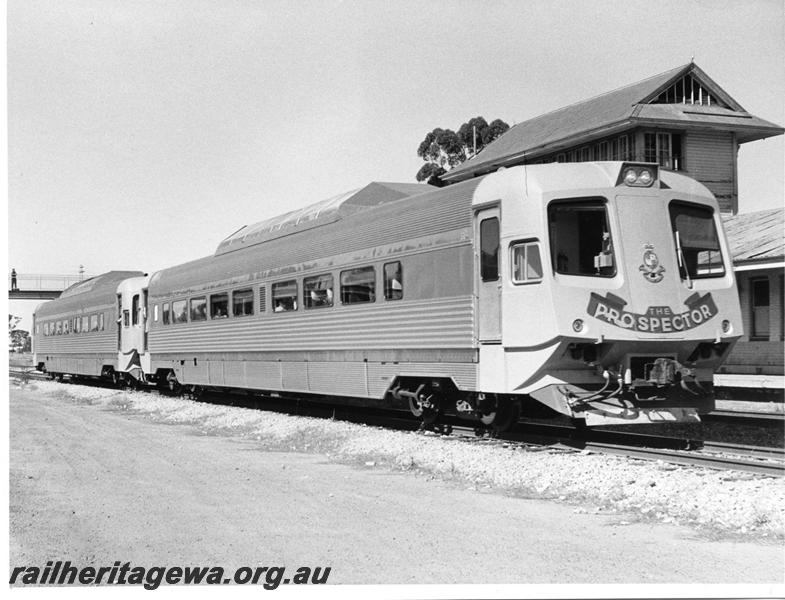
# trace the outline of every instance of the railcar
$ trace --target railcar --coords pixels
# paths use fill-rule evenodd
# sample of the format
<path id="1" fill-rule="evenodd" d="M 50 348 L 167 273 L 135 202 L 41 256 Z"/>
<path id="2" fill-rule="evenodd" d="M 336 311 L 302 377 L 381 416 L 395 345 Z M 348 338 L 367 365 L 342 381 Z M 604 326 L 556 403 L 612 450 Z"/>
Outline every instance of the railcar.
<path id="1" fill-rule="evenodd" d="M 118 286 L 128 286 L 127 282 L 144 274 L 134 271 L 113 271 L 75 284 L 66 289 L 58 299 L 40 304 L 33 314 L 33 342 L 34 362 L 39 370 L 60 378 L 66 374 L 73 378 L 84 377 L 103 377 L 119 382 L 127 371 L 128 362 L 121 351 L 122 311 L 117 302 Z"/>
<path id="2" fill-rule="evenodd" d="M 643 163 L 602 162 L 514 167 L 438 190 L 422 185 L 378 183 L 242 229 L 222 241 L 212 255 L 135 279 L 117 293 L 139 322 L 124 322 L 119 333 L 127 377 L 172 389 L 221 388 L 297 396 L 305 394 L 409 410 L 428 424 L 437 424 L 444 415 L 458 416 L 501 431 L 513 425 L 521 414 L 562 415 L 590 425 L 688 421 L 713 408 L 712 376 L 742 332 L 739 302 L 716 201 L 705 187 L 690 178 Z"/>
<path id="3" fill-rule="evenodd" d="M 607 162 L 516 167 L 442 189 L 407 188 L 393 193 L 380 183 L 241 230 L 224 240 L 213 255 L 151 275 L 148 292 L 153 317 L 149 325 L 150 376 L 159 382 L 196 389 L 212 387 L 333 396 L 407 408 L 429 424 L 450 413 L 501 429 L 510 426 L 521 412 L 544 408 L 590 424 L 693 420 L 713 407 L 712 375 L 741 333 L 740 308 L 716 201 L 704 185 L 651 164 Z"/>

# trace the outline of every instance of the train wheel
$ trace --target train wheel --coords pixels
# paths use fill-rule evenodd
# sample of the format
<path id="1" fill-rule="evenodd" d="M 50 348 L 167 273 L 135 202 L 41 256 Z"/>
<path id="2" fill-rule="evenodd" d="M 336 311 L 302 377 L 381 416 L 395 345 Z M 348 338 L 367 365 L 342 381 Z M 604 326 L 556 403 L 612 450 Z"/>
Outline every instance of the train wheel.
<path id="1" fill-rule="evenodd" d="M 493 422 L 490 424 L 495 434 L 508 431 L 516 425 L 520 417 L 520 407 L 517 402 L 501 401 L 497 408 Z"/>
<path id="2" fill-rule="evenodd" d="M 192 400 L 197 401 L 204 395 L 205 389 L 201 386 L 195 385 L 190 387 L 187 393 L 188 397 Z"/>
<path id="3" fill-rule="evenodd" d="M 167 375 L 166 380 L 166 387 L 171 394 L 176 395 L 180 393 L 182 388 L 177 379 L 174 373 L 170 371 Z"/>

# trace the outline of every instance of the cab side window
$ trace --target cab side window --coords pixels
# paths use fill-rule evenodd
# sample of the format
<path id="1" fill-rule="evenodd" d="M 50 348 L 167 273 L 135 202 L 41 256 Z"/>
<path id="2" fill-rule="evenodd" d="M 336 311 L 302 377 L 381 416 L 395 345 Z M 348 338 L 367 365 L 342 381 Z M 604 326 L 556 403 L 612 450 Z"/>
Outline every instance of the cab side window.
<path id="1" fill-rule="evenodd" d="M 543 273 L 539 245 L 538 241 L 527 241 L 514 244 L 511 249 L 512 282 L 517 284 L 538 282 L 542 280 Z"/>

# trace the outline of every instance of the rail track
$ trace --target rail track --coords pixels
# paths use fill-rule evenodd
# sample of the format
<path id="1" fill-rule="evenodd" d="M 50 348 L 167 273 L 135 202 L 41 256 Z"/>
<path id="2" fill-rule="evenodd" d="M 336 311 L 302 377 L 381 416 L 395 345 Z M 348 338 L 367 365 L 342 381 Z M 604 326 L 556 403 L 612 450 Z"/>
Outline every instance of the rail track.
<path id="1" fill-rule="evenodd" d="M 741 471 L 778 477 L 785 476 L 785 448 L 754 446 L 637 433 L 589 429 L 568 425 L 521 421 L 512 431 L 492 436 L 501 443 L 515 443 L 567 451 L 590 452 L 618 455 L 638 459 L 725 470 Z M 414 432 L 422 427 L 418 419 L 403 413 L 393 414 L 377 409 L 329 405 L 308 400 L 294 401 L 273 396 L 210 393 L 203 398 L 210 402 L 258 408 L 296 415 L 338 419 L 345 421 Z M 432 431 L 439 433 L 475 438 L 483 433 L 463 421 L 457 419 L 448 421 Z M 46 380 L 48 376 L 37 371 L 21 369 L 10 369 L 10 376 L 20 379 Z M 782 415 L 772 415 L 767 421 L 777 417 L 782 422 Z M 748 419 L 745 415 L 736 419 Z M 732 415 L 722 415 L 727 419 Z"/>

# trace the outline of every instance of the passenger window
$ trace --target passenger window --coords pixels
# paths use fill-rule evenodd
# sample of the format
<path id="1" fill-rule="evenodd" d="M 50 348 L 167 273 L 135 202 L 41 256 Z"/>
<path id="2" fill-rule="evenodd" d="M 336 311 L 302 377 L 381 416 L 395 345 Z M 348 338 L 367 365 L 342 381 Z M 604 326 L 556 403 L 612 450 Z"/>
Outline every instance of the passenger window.
<path id="1" fill-rule="evenodd" d="M 64 335 L 67 335 L 69 333 L 70 323 L 70 319 L 66 319 L 64 322 L 64 326 L 63 331 Z"/>
<path id="2" fill-rule="evenodd" d="M 139 325 L 139 311 L 140 313 L 139 302 L 140 296 L 137 294 L 133 296 L 132 303 L 132 325 Z"/>
<path id="3" fill-rule="evenodd" d="M 272 284 L 272 303 L 274 312 L 280 312 L 293 311 L 297 310 L 297 282 L 293 280 L 289 281 L 276 283 Z"/>
<path id="4" fill-rule="evenodd" d="M 183 323 L 187 322 L 187 304 L 186 300 L 181 300 L 172 302 L 172 313 L 173 323 Z"/>
<path id="5" fill-rule="evenodd" d="M 362 267 L 343 271 L 340 273 L 341 293 L 341 302 L 345 304 L 366 303 L 375 301 L 375 271 L 374 267 Z"/>
<path id="6" fill-rule="evenodd" d="M 511 261 L 513 270 L 512 279 L 514 283 L 533 283 L 542 280 L 542 268 L 540 254 L 539 245 L 536 241 L 526 242 L 518 243 L 512 246 L 512 257 Z"/>
<path id="7" fill-rule="evenodd" d="M 303 283 L 303 301 L 304 307 L 308 309 L 322 307 L 328 307 L 333 305 L 333 278 L 332 274 L 322 275 L 304 278 Z"/>
<path id="8" fill-rule="evenodd" d="M 155 303 L 153 313 L 153 318 L 154 322 L 158 322 L 159 318 L 159 305 Z"/>
<path id="9" fill-rule="evenodd" d="M 395 262 L 384 264 L 384 292 L 386 300 L 395 300 L 402 299 L 403 295 L 403 288 L 402 269 L 401 262 Z"/>
<path id="10" fill-rule="evenodd" d="M 677 253 L 677 259 L 682 280 L 687 279 L 718 277 L 724 276 L 725 270 L 714 220 L 714 213 L 713 208 L 679 202 L 672 202 L 669 206 L 669 210 Z"/>
<path id="11" fill-rule="evenodd" d="M 95 314 L 90 316 L 90 331 L 98 331 L 99 329 L 99 321 L 98 316 L 99 315 Z"/>
<path id="12" fill-rule="evenodd" d="M 77 316 L 74 320 L 74 333 L 77 334 L 81 332 L 81 318 Z"/>
<path id="13" fill-rule="evenodd" d="M 100 313 L 98 317 L 99 321 L 99 330 L 102 331 L 104 330 L 104 314 L 102 313 Z"/>
<path id="14" fill-rule="evenodd" d="M 616 273 L 614 254 L 605 200 L 594 199 L 554 203 L 548 207 L 550 242 L 553 267 L 557 273 L 568 275 L 607 277 L 613 277 Z"/>
<path id="15" fill-rule="evenodd" d="M 162 305 L 162 324 L 166 325 L 170 324 L 170 304 L 167 302 Z"/>
<path id="16" fill-rule="evenodd" d="M 207 319 L 207 302 L 205 297 L 199 297 L 190 299 L 190 318 L 191 322 L 199 321 L 203 321 Z"/>
<path id="17" fill-rule="evenodd" d="M 254 314 L 254 305 L 253 290 L 251 289 L 246 289 L 242 290 L 234 291 L 232 295 L 232 312 L 233 316 L 249 316 Z"/>
<path id="18" fill-rule="evenodd" d="M 482 281 L 494 281 L 499 279 L 499 219 L 495 217 L 481 221 L 480 226 L 480 249 L 481 257 L 480 261 L 481 277 Z"/>
<path id="19" fill-rule="evenodd" d="M 226 318 L 229 316 L 228 309 L 228 296 L 227 292 L 222 294 L 210 295 L 210 313 L 212 319 L 217 319 Z"/>
<path id="20" fill-rule="evenodd" d="M 130 318 L 129 309 L 128 311 L 127 309 L 123 311 L 123 323 L 124 327 L 129 327 L 130 323 Z"/>
<path id="21" fill-rule="evenodd" d="M 84 315 L 81 319 L 81 331 L 84 332 L 89 332 L 89 317 Z"/>

